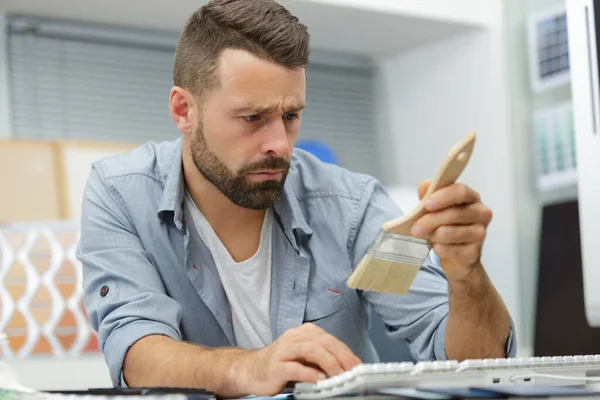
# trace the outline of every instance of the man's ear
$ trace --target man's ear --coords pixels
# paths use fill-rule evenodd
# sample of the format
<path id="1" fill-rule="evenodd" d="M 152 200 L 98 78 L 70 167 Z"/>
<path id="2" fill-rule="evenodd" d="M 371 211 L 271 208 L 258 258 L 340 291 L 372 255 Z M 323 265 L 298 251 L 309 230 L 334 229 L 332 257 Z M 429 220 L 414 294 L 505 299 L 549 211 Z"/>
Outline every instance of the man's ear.
<path id="1" fill-rule="evenodd" d="M 177 86 L 175 86 L 170 90 L 169 105 L 169 109 L 171 118 L 182 134 L 189 134 L 193 133 L 196 124 L 198 120 L 198 109 L 196 101 L 193 95 L 187 90 Z"/>

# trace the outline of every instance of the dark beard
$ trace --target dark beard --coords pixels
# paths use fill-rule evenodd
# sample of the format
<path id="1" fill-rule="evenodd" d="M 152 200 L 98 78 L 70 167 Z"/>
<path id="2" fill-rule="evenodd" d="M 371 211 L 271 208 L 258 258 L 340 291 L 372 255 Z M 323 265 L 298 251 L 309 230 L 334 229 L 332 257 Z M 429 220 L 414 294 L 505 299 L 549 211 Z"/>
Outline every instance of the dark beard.
<path id="1" fill-rule="evenodd" d="M 203 132 L 201 123 L 191 141 L 191 156 L 198 171 L 212 184 L 218 189 L 231 201 L 238 206 L 255 210 L 263 210 L 271 207 L 279 201 L 290 166 L 290 162 L 286 158 L 270 157 L 254 163 L 244 164 L 237 173 L 231 172 L 225 164 L 208 147 Z M 249 172 L 271 169 L 282 170 L 282 178 L 278 180 L 270 180 L 259 182 L 253 182 L 245 175 Z"/>

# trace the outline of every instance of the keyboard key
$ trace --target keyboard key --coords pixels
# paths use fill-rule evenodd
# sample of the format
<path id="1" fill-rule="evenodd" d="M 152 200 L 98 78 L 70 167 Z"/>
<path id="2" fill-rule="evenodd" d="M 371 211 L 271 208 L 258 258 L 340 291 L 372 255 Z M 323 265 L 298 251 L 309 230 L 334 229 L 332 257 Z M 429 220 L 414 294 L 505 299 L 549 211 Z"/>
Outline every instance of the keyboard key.
<path id="1" fill-rule="evenodd" d="M 584 365 L 585 363 L 585 357 L 581 355 L 578 355 L 574 356 L 575 363 L 578 365 Z"/>
<path id="2" fill-rule="evenodd" d="M 563 359 L 564 364 L 567 365 L 574 365 L 576 364 L 575 360 L 573 356 L 564 356 Z"/>
<path id="3" fill-rule="evenodd" d="M 414 368 L 414 364 L 411 362 L 404 362 L 400 363 L 390 363 L 386 364 L 386 371 L 392 373 L 397 373 L 410 372 Z"/>
<path id="4" fill-rule="evenodd" d="M 358 376 L 364 374 L 367 368 L 367 364 L 359 364 L 352 369 L 353 373 Z"/>
<path id="5" fill-rule="evenodd" d="M 330 379 L 323 379 L 325 380 L 318 381 L 315 386 L 317 390 L 322 390 L 327 388 L 330 387 L 331 383 Z"/>
<path id="6" fill-rule="evenodd" d="M 341 374 L 340 377 L 342 380 L 343 381 L 348 381 L 354 378 L 355 376 L 355 372 L 352 370 L 348 370 L 350 371 L 346 371 Z"/>
<path id="7" fill-rule="evenodd" d="M 531 367 L 533 364 L 534 366 L 534 361 L 533 361 L 529 358 L 520 358 L 515 361 L 515 364 L 521 367 Z"/>
<path id="8" fill-rule="evenodd" d="M 484 360 L 480 359 L 469 359 L 460 363 L 458 369 L 457 367 L 457 371 L 472 370 L 482 369 L 486 366 Z"/>
<path id="9" fill-rule="evenodd" d="M 331 378 L 330 379 L 330 385 L 333 386 L 337 386 L 342 384 L 344 380 L 342 376 L 343 375 L 338 375 Z"/>
<path id="10" fill-rule="evenodd" d="M 503 358 L 499 358 L 494 360 L 494 369 L 504 369 L 508 367 L 509 365 L 509 363 L 507 359 Z"/>
<path id="11" fill-rule="evenodd" d="M 422 362 L 418 363 L 412 370 L 411 374 L 417 374 L 425 372 L 443 372 L 452 371 L 456 370 L 459 366 L 458 361 L 453 360 L 451 361 L 444 361 Z"/>

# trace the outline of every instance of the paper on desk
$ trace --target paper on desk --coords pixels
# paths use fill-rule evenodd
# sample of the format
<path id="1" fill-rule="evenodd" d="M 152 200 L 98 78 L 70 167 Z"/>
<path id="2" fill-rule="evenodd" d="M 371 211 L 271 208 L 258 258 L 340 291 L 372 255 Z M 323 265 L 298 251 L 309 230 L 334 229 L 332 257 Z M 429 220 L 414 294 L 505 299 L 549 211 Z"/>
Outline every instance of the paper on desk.
<path id="1" fill-rule="evenodd" d="M 11 390 L 20 392 L 25 393 L 33 393 L 36 391 L 34 389 L 28 388 L 22 385 L 19 380 L 17 374 L 4 362 L 0 361 L 0 389 L 7 390 Z"/>

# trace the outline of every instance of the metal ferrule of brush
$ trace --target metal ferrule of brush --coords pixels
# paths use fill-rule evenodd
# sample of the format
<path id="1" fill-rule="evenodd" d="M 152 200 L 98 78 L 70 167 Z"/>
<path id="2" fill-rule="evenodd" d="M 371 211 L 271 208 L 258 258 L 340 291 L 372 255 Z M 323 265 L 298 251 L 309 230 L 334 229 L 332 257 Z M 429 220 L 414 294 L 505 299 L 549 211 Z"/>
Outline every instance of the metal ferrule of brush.
<path id="1" fill-rule="evenodd" d="M 417 238 L 411 236 L 385 232 L 380 232 L 375 241 L 368 251 L 368 255 L 375 258 L 388 261 L 402 263 L 417 265 L 422 265 L 428 256 L 432 246 L 429 240 Z"/>

